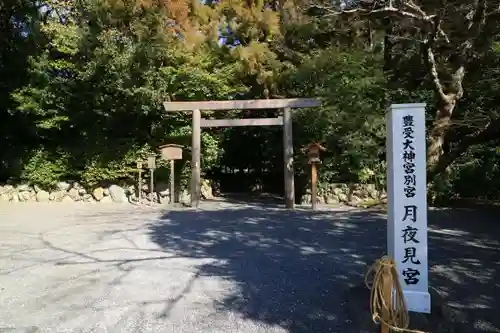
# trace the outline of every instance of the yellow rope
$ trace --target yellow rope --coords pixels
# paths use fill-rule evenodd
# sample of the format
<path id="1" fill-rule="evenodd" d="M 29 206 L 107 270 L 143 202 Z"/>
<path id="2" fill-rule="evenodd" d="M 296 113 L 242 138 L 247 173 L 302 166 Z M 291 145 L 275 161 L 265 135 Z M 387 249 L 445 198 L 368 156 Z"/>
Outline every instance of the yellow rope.
<path id="1" fill-rule="evenodd" d="M 394 260 L 387 255 L 376 261 L 369 269 L 365 276 L 365 284 L 371 290 L 370 303 L 370 309 L 373 321 L 385 325 L 391 330 L 398 332 L 421 333 L 427 333 L 422 331 L 408 329 L 409 323 L 409 316 L 407 306 L 404 298 L 403 291 L 399 279 L 398 274 Z M 394 291 L 393 297 L 386 294 Z M 393 299 L 393 304 L 388 304 L 389 299 Z M 390 283 L 391 287 L 387 288 L 386 284 Z M 370 284 L 370 277 L 372 280 Z"/>

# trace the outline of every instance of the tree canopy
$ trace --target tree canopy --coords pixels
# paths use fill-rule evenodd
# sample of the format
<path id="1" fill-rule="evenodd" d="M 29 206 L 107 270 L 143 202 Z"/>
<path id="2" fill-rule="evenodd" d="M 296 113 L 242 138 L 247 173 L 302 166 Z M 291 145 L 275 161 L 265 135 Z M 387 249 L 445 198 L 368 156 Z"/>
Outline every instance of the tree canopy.
<path id="1" fill-rule="evenodd" d="M 294 141 L 297 158 L 297 186 L 304 187 L 307 172 L 299 148 L 313 141 L 323 142 L 328 148 L 320 172 L 320 185 L 335 182 L 362 182 L 385 185 L 385 134 L 384 111 L 391 102 L 424 102 L 428 104 L 428 153 L 429 177 L 436 201 L 464 197 L 498 198 L 500 144 L 500 21 L 500 0 L 451 1 L 403 0 L 368 0 L 329 2 L 303 0 L 287 1 L 242 0 L 198 1 L 176 0 L 56 0 L 44 1 L 10 0 L 0 4 L 0 128 L 1 132 L 0 177 L 2 181 L 23 181 L 50 188 L 59 180 L 75 179 L 90 187 L 103 182 L 133 179 L 136 159 L 143 158 L 161 144 L 173 142 L 189 145 L 190 119 L 188 114 L 163 112 L 162 101 L 211 100 L 295 97 L 320 97 L 324 105 L 316 110 L 297 110 L 294 115 Z M 280 129 L 258 127 L 205 130 L 202 137 L 202 169 L 205 177 L 215 179 L 228 170 L 243 172 L 249 189 L 257 182 L 265 182 L 270 190 L 282 188 L 282 150 Z M 184 182 L 188 176 L 189 164 L 187 159 L 183 165 Z M 470 187 L 471 179 L 479 186 Z M 261 111 L 270 115 L 277 111 Z"/>

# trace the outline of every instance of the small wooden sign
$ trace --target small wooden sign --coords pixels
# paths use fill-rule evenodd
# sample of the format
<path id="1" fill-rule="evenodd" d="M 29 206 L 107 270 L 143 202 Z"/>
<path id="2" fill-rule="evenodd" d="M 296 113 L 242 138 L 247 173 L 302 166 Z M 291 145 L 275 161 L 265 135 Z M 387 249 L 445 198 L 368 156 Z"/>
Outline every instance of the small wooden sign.
<path id="1" fill-rule="evenodd" d="M 155 169 L 156 167 L 156 157 L 155 155 L 152 155 L 148 156 L 147 164 L 149 169 Z"/>
<path id="2" fill-rule="evenodd" d="M 182 150 L 183 146 L 182 145 L 172 144 L 166 144 L 158 147 L 161 153 L 161 155 L 162 159 L 167 160 L 178 160 L 182 159 Z"/>

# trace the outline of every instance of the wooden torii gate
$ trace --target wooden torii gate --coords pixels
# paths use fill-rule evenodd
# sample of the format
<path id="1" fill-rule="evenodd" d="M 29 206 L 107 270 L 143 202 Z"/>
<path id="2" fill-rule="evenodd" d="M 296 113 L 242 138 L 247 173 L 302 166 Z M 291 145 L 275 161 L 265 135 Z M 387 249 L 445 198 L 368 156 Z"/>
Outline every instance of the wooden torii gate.
<path id="1" fill-rule="evenodd" d="M 295 206 L 293 152 L 292 119 L 291 108 L 303 108 L 316 107 L 320 106 L 319 100 L 311 98 L 294 98 L 292 99 L 272 99 L 250 100 L 205 101 L 164 102 L 164 107 L 167 112 L 192 111 L 192 142 L 191 181 L 191 207 L 198 207 L 200 199 L 201 165 L 201 127 L 261 126 L 270 126 L 283 125 L 284 174 L 285 196 L 285 207 L 293 209 Z M 201 118 L 201 111 L 243 110 L 248 109 L 282 109 L 282 116 L 271 118 L 224 119 L 207 119 Z"/>

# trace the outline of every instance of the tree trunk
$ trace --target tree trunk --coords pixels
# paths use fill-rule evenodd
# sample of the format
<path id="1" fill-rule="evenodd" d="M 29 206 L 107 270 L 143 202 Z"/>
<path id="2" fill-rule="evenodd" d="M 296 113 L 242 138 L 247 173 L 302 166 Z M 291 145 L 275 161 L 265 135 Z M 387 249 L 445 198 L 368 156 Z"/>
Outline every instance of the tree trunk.
<path id="1" fill-rule="evenodd" d="M 439 103 L 438 108 L 434 122 L 429 134 L 429 141 L 427 153 L 427 165 L 430 174 L 435 176 L 437 174 L 433 171 L 437 166 L 444 153 L 443 147 L 445 141 L 445 137 L 451 125 L 451 117 L 457 102 L 456 96 L 452 95 Z M 434 179 L 428 179 L 428 182 L 432 182 Z"/>
<path id="2" fill-rule="evenodd" d="M 443 172 L 457 159 L 470 148 L 482 144 L 491 144 L 500 141 L 500 118 L 497 118 L 482 129 L 481 130 L 471 134 L 464 138 L 453 148 L 448 152 L 447 152 L 440 157 L 438 162 L 432 170 L 428 170 L 427 179 L 431 182 L 438 175 Z"/>

